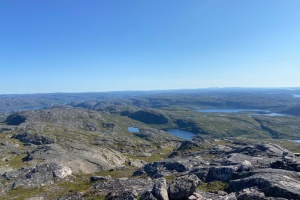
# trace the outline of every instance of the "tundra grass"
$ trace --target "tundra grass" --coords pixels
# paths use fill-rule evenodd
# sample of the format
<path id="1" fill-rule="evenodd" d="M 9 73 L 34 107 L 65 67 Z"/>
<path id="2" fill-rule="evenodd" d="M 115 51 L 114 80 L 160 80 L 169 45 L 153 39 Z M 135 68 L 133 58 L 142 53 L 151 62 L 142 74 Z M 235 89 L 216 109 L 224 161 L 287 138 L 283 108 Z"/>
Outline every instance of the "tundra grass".
<path id="1" fill-rule="evenodd" d="M 202 182 L 197 188 L 197 189 L 202 191 L 209 192 L 216 192 L 220 190 L 223 191 L 227 188 L 228 184 L 220 181 L 215 181 L 213 182 L 208 183 Z"/>

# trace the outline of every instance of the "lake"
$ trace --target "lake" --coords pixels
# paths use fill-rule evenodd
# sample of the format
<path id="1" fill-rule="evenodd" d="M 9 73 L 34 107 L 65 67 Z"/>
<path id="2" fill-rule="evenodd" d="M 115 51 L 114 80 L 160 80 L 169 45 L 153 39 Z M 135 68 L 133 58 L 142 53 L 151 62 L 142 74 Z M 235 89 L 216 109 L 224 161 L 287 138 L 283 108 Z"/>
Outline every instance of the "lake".
<path id="1" fill-rule="evenodd" d="M 166 129 L 168 130 L 163 130 L 165 131 L 177 137 L 178 137 L 188 140 L 192 140 L 192 139 L 195 135 L 195 134 L 191 132 L 185 131 L 178 129 Z M 140 132 L 139 128 L 133 127 L 128 127 L 128 131 L 132 133 L 138 133 Z"/>
<path id="2" fill-rule="evenodd" d="M 195 111 L 206 113 L 231 113 L 246 112 L 253 112 L 257 113 L 260 112 L 267 113 L 265 112 L 270 112 L 270 111 L 255 109 L 199 109 L 201 110 L 197 110 Z"/>
<path id="3" fill-rule="evenodd" d="M 197 135 L 191 132 L 185 131 L 178 129 L 167 129 L 166 132 L 168 132 L 168 133 L 181 138 L 188 140 L 192 140 L 193 137 Z"/>
<path id="4" fill-rule="evenodd" d="M 295 142 L 300 143 L 300 140 L 294 140 Z"/>
<path id="5" fill-rule="evenodd" d="M 139 133 L 140 131 L 138 128 L 134 127 L 128 127 L 128 131 L 132 133 Z"/>
<path id="6" fill-rule="evenodd" d="M 256 115 L 276 116 L 287 116 L 284 114 L 278 113 L 274 113 L 270 111 L 266 110 L 254 109 L 236 109 L 232 108 L 234 109 L 204 109 L 196 110 L 197 112 L 206 113 L 250 113 L 248 112 L 253 113 Z"/>

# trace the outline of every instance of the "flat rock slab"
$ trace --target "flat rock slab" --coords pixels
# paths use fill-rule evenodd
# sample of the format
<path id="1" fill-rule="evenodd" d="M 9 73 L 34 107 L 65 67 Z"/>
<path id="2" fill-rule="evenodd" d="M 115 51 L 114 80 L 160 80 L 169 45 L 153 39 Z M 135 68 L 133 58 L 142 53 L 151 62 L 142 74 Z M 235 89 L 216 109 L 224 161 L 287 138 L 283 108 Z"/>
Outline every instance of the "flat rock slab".
<path id="1" fill-rule="evenodd" d="M 229 190 L 236 192 L 247 188 L 256 187 L 261 191 L 263 191 L 266 196 L 279 197 L 291 199 L 300 199 L 300 181 L 286 175 L 271 173 L 265 173 L 263 174 L 257 174 L 246 178 L 235 180 L 230 181 L 229 184 Z"/>
<path id="2" fill-rule="evenodd" d="M 147 190 L 151 190 L 154 183 L 154 181 L 150 179 L 134 178 L 120 178 L 116 179 L 113 179 L 101 182 L 99 182 L 94 185 L 94 189 L 98 192 L 105 195 L 112 191 L 131 191 L 135 190 L 136 192 L 140 194 L 144 191 Z"/>

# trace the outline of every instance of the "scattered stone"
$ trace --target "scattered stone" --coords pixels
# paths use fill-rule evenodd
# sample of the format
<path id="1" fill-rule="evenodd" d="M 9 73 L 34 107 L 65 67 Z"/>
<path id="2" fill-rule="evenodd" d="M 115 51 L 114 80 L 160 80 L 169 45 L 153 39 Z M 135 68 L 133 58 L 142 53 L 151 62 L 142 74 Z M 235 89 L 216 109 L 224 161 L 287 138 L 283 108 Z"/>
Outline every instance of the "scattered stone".
<path id="1" fill-rule="evenodd" d="M 68 195 L 55 199 L 58 200 L 85 200 L 85 198 L 80 194 L 74 193 L 69 195 Z"/>
<path id="2" fill-rule="evenodd" d="M 93 176 L 90 178 L 91 182 L 99 181 L 100 180 L 105 180 L 103 181 L 107 180 L 110 180 L 111 178 L 111 176 L 109 175 L 107 176 Z"/>
<path id="3" fill-rule="evenodd" d="M 198 193 L 195 192 L 187 199 L 192 200 L 201 200 L 204 198 Z"/>
<path id="4" fill-rule="evenodd" d="M 103 123 L 103 125 L 104 128 L 114 129 L 116 126 L 116 124 L 110 122 L 107 122 Z"/>
<path id="5" fill-rule="evenodd" d="M 34 144 L 36 145 L 51 144 L 56 142 L 55 139 L 50 138 L 42 135 L 34 134 L 33 134 L 29 132 L 25 132 L 23 133 L 18 133 L 13 136 L 13 138 L 18 139 L 22 142 L 25 143 Z"/>
<path id="6" fill-rule="evenodd" d="M 263 192 L 259 192 L 259 191 L 253 188 L 248 188 L 244 189 L 238 192 L 237 199 L 238 200 L 264 200 L 265 198 L 265 194 Z"/>
<path id="7" fill-rule="evenodd" d="M 65 178 L 67 176 L 72 175 L 72 170 L 67 166 L 58 166 L 58 168 L 53 171 L 54 178 L 55 177 L 57 177 L 61 179 Z"/>
<path id="8" fill-rule="evenodd" d="M 228 193 L 224 191 L 219 190 L 215 193 L 221 196 L 225 196 L 229 194 Z"/>
<path id="9" fill-rule="evenodd" d="M 220 197 L 220 200 L 237 200 L 235 193 L 231 193 L 225 196 Z"/>
<path id="10" fill-rule="evenodd" d="M 142 193 L 140 200 L 157 200 L 153 195 L 151 191 L 146 191 Z"/>
<path id="11" fill-rule="evenodd" d="M 149 157 L 153 154 L 144 152 L 140 154 L 140 156 L 145 157 Z"/>
<path id="12" fill-rule="evenodd" d="M 242 163 L 241 164 L 239 168 L 238 167 L 238 172 L 250 171 L 252 169 L 252 165 L 251 162 L 250 162 L 246 160 Z"/>
<path id="13" fill-rule="evenodd" d="M 139 167 L 139 168 L 145 165 L 146 164 L 148 163 L 142 160 L 133 160 L 128 163 L 128 164 L 134 167 Z"/>
<path id="14" fill-rule="evenodd" d="M 136 200 L 136 197 L 138 196 L 134 196 L 135 194 L 135 192 L 129 191 L 118 191 L 114 192 L 111 192 L 107 195 L 105 196 L 105 200 Z"/>
<path id="15" fill-rule="evenodd" d="M 30 198 L 25 199 L 27 200 L 45 200 L 45 198 L 43 197 L 32 197 Z"/>

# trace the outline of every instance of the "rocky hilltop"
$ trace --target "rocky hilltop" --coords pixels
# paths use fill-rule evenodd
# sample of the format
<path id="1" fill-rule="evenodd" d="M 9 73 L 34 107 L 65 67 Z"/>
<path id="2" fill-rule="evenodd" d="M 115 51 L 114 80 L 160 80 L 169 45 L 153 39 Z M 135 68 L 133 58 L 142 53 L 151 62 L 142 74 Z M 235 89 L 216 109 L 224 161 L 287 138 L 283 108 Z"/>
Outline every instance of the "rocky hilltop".
<path id="1" fill-rule="evenodd" d="M 90 110 L 82 108 L 65 106 L 45 109 L 15 112 L 7 116 L 5 120 L 0 124 L 0 135 L 1 139 L 0 148 L 0 199 L 25 199 L 29 200 L 40 199 L 110 199 L 114 200 L 133 199 L 147 200 L 206 199 L 235 200 L 250 199 L 271 200 L 300 199 L 300 160 L 299 155 L 300 145 L 294 142 L 285 140 L 261 140 L 238 137 L 230 137 L 219 139 L 203 138 L 207 133 L 202 133 L 198 130 L 198 135 L 189 141 L 173 136 L 160 129 L 160 126 L 164 128 L 174 120 L 174 125 L 182 123 L 182 127 L 190 125 L 187 120 L 176 121 L 176 116 L 164 111 L 152 109 L 134 109 L 124 115 L 122 108 L 117 112 Z M 127 130 L 132 126 L 137 127 L 140 131 L 131 133 Z"/>
<path id="2" fill-rule="evenodd" d="M 136 171 L 133 175 L 136 176 L 146 175 L 155 179 L 167 178 L 171 177 L 173 180 L 168 181 L 165 188 L 168 193 L 168 199 L 300 199 L 300 162 L 299 155 L 291 152 L 275 144 L 265 143 L 247 143 L 234 140 L 206 141 L 193 140 L 195 141 L 184 142 L 178 149 L 174 151 L 175 155 L 179 152 L 183 154 L 179 156 L 170 155 L 170 158 L 160 161 L 147 164 Z M 153 195 L 155 197 L 155 185 L 151 192 L 146 194 L 149 196 Z M 142 196 L 146 195 L 144 192 Z"/>

